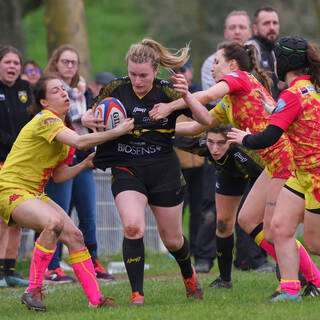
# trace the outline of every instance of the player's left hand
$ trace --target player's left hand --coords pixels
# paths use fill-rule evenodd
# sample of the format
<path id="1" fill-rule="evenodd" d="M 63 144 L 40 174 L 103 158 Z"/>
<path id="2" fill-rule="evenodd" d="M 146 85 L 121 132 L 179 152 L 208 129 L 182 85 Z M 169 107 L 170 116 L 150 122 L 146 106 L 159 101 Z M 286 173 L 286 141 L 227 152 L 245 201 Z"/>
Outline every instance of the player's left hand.
<path id="1" fill-rule="evenodd" d="M 242 130 L 236 128 L 232 128 L 230 132 L 227 133 L 227 136 L 230 142 L 235 143 L 242 144 L 243 138 L 247 135 L 252 133 L 250 131 L 247 127 L 246 131 L 242 131 Z"/>
<path id="2" fill-rule="evenodd" d="M 94 110 L 92 109 L 90 109 L 86 111 L 86 113 L 82 116 L 81 121 L 82 125 L 88 128 L 89 128 L 95 132 L 98 131 L 95 129 L 100 128 L 105 128 L 105 125 L 101 124 L 102 121 L 103 123 L 103 119 L 101 119 L 94 117 Z"/>
<path id="3" fill-rule="evenodd" d="M 155 105 L 154 106 L 149 112 L 150 119 L 155 121 L 168 117 L 172 111 L 168 103 L 160 103 Z"/>
<path id="4" fill-rule="evenodd" d="M 87 167 L 93 168 L 94 166 L 93 162 L 93 158 L 95 157 L 96 152 L 94 152 L 90 153 L 83 161 L 83 164 Z"/>
<path id="5" fill-rule="evenodd" d="M 184 75 L 182 74 L 177 74 L 173 75 L 170 75 L 170 80 L 174 83 L 173 86 L 176 91 L 180 93 L 181 93 L 182 97 L 184 97 L 188 94 L 189 90 L 188 87 L 188 83 Z"/>

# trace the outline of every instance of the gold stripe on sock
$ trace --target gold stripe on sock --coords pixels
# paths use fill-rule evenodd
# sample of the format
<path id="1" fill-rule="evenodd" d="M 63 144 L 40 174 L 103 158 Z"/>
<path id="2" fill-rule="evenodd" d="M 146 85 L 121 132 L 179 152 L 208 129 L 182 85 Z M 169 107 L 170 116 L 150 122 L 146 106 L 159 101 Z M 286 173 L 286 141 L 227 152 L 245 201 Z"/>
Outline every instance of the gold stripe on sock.
<path id="1" fill-rule="evenodd" d="M 264 237 L 263 234 L 263 230 L 261 230 L 257 235 L 254 240 L 257 245 L 260 246 L 262 241 L 263 241 Z"/>
<path id="2" fill-rule="evenodd" d="M 290 282 L 300 282 L 300 280 L 290 280 L 282 279 L 281 277 L 281 282 L 285 282 L 283 283 Z"/>
<path id="3" fill-rule="evenodd" d="M 88 250 L 86 249 L 84 250 L 73 253 L 72 252 L 69 256 L 70 263 L 73 264 L 85 261 L 91 258 L 91 256 Z"/>
<path id="4" fill-rule="evenodd" d="M 295 239 L 297 244 L 298 248 L 299 249 L 301 245 L 301 242 L 297 239 Z"/>
<path id="5" fill-rule="evenodd" d="M 35 246 L 41 251 L 47 253 L 53 254 L 55 251 L 53 250 L 47 249 L 42 246 L 37 242 L 35 242 Z"/>
<path id="6" fill-rule="evenodd" d="M 91 277 L 95 284 L 97 288 L 98 291 L 99 289 L 99 288 L 96 276 L 94 275 L 88 270 L 84 264 L 85 263 L 81 263 L 82 268 L 84 269 L 86 273 L 88 273 L 90 277 Z"/>

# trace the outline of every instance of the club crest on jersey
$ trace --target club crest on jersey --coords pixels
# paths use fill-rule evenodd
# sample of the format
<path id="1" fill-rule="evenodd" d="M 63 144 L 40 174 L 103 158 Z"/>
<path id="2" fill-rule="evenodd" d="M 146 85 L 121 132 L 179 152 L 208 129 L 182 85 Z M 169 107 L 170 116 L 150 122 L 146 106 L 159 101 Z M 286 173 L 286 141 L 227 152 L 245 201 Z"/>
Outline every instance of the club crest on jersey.
<path id="1" fill-rule="evenodd" d="M 5 94 L 2 94 L 1 92 L 0 97 L 0 101 L 4 101 L 5 99 Z"/>
<path id="2" fill-rule="evenodd" d="M 18 96 L 20 100 L 22 103 L 26 103 L 28 99 L 27 94 L 27 92 L 23 90 L 22 91 L 18 91 Z"/>
<path id="3" fill-rule="evenodd" d="M 275 113 L 282 111 L 286 105 L 285 101 L 283 99 L 279 99 L 277 103 L 277 105 L 274 111 L 272 112 Z"/>

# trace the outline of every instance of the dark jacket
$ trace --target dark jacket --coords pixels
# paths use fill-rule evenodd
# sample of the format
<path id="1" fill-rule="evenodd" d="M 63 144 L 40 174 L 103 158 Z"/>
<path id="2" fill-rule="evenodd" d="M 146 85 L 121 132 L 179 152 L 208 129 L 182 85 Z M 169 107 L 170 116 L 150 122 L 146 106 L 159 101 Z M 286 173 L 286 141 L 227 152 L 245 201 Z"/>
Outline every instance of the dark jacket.
<path id="1" fill-rule="evenodd" d="M 273 50 L 274 46 L 274 42 L 264 38 L 258 36 L 254 36 L 251 41 L 250 39 L 246 44 L 252 44 L 256 47 L 257 51 L 257 58 L 260 67 L 264 70 L 269 71 L 268 74 L 272 80 L 273 84 L 271 88 L 273 99 L 277 99 L 280 93 L 278 86 L 279 81 L 275 73 L 275 56 Z"/>
<path id="2" fill-rule="evenodd" d="M 32 99 L 30 86 L 28 82 L 19 78 L 18 78 L 14 85 L 10 87 L 0 81 L 0 162 L 4 162 L 17 136 L 24 125 L 31 120 L 32 116 L 28 114 L 26 110 L 31 103 Z"/>

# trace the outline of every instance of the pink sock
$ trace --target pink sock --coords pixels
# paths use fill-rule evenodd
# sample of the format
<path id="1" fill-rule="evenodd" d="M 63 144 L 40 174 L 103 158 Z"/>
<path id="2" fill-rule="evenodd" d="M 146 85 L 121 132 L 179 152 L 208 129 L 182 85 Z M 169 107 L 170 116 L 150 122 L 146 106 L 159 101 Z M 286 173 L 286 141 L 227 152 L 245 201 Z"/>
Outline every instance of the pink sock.
<path id="1" fill-rule="evenodd" d="M 300 259 L 300 263 L 299 267 L 304 276 L 308 282 L 311 281 L 316 287 L 320 287 L 320 273 L 318 269 L 305 249 L 301 243 L 297 240 L 296 240 L 299 250 Z"/>
<path id="2" fill-rule="evenodd" d="M 34 247 L 31 261 L 29 279 L 29 285 L 26 291 L 29 292 L 37 287 L 42 287 L 42 283 L 44 274 L 54 254 L 56 247 L 52 250 L 47 249 L 43 247 L 39 244 L 37 239 Z"/>
<path id="3" fill-rule="evenodd" d="M 280 284 L 281 290 L 291 295 L 295 295 L 298 294 L 301 288 L 301 285 L 299 280 L 287 280 L 281 279 L 281 283 Z"/>
<path id="4" fill-rule="evenodd" d="M 103 298 L 99 288 L 95 273 L 94 267 L 92 262 L 91 257 L 86 247 L 82 249 L 71 253 L 70 252 L 69 258 L 73 268 L 74 272 L 82 286 L 88 299 L 92 305 L 96 305 L 100 303 L 100 298 Z"/>
<path id="5" fill-rule="evenodd" d="M 263 234 L 263 230 L 261 230 L 256 236 L 254 239 L 255 243 L 263 249 L 277 262 L 278 262 L 277 259 L 275 249 L 273 245 L 267 242 L 264 238 Z"/>

